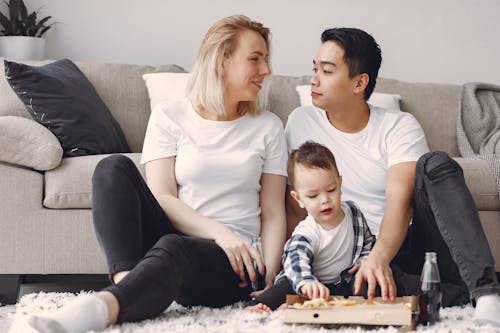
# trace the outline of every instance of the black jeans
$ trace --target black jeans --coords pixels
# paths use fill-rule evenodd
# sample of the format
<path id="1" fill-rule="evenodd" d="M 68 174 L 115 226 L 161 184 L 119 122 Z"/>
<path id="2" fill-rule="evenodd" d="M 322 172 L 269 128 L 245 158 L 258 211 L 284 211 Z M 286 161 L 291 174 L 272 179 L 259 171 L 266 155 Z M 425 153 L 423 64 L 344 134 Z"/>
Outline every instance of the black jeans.
<path id="1" fill-rule="evenodd" d="M 181 235 L 172 225 L 165 213 L 152 194 L 133 162 L 123 155 L 113 155 L 99 161 L 93 176 L 93 216 L 96 235 L 106 257 L 111 276 L 118 271 L 131 271 L 117 284 L 104 289 L 117 297 L 120 307 L 118 322 L 138 321 L 155 317 L 165 310 L 174 300 L 184 305 L 201 305 L 218 307 L 249 299 L 250 287 L 238 288 L 239 278 L 234 272 L 224 252 L 214 241 Z"/>
<path id="2" fill-rule="evenodd" d="M 416 295 L 418 291 L 418 283 L 420 272 L 423 266 L 425 252 L 436 252 L 442 282 L 443 306 L 466 304 L 471 298 L 474 302 L 480 296 L 488 294 L 500 294 L 500 289 L 496 277 L 494 260 L 485 237 L 473 199 L 465 183 L 461 167 L 444 152 L 432 152 L 424 155 L 417 161 L 414 197 L 414 216 L 404 243 L 391 265 L 398 290 L 398 295 Z"/>
<path id="3" fill-rule="evenodd" d="M 286 295 L 291 294 L 296 294 L 293 288 L 291 281 L 287 277 L 283 277 L 276 281 L 274 285 L 267 289 L 257 297 L 245 304 L 248 306 L 261 303 L 266 305 L 273 310 L 277 309 L 282 304 L 286 302 Z M 330 295 L 341 296 L 352 296 L 354 292 L 354 279 L 342 280 L 337 284 L 328 284 L 324 285 L 330 290 Z M 362 296 L 366 296 L 366 286 L 361 292 Z M 378 287 L 376 291 L 379 291 Z"/>

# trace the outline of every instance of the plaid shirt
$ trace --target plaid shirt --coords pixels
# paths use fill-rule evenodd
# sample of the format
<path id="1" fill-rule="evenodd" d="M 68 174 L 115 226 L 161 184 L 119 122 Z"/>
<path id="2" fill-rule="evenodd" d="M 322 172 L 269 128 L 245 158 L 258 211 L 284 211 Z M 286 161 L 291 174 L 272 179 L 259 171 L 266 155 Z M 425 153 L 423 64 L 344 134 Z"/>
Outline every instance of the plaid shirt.
<path id="1" fill-rule="evenodd" d="M 313 248 L 310 240 L 305 236 L 298 234 L 294 234 L 286 243 L 284 247 L 284 253 L 282 259 L 284 269 L 278 275 L 275 280 L 276 281 L 286 276 L 291 282 L 295 291 L 299 294 L 298 288 L 306 282 L 319 281 L 313 274 L 311 264 L 314 258 Z M 359 260 L 368 256 L 375 242 L 375 236 L 373 236 L 367 224 L 365 217 L 353 201 L 344 201 L 349 206 L 353 218 L 352 222 L 354 231 L 354 245 L 352 255 L 352 266 L 345 269 L 344 272 L 349 269 L 354 265 L 359 262 Z M 339 283 L 341 278 L 339 275 Z"/>

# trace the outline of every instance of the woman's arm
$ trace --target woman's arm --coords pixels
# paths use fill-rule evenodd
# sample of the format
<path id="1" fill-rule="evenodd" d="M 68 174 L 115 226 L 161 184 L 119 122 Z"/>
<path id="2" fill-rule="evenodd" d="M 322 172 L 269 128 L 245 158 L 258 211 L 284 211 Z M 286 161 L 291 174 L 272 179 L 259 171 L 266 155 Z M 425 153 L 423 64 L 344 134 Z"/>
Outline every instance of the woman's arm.
<path id="1" fill-rule="evenodd" d="M 274 279 L 281 267 L 281 259 L 283 247 L 285 241 L 286 229 L 286 222 L 284 201 L 285 199 L 285 184 L 286 178 L 283 176 L 263 173 L 261 179 L 260 201 L 261 211 L 261 234 L 264 256 L 264 260 L 266 264 L 266 286 L 272 285 Z"/>
<path id="2" fill-rule="evenodd" d="M 175 228 L 182 233 L 187 235 L 210 239 L 215 239 L 218 234 L 225 231 L 228 228 L 222 224 L 203 216 L 180 200 L 178 199 L 177 186 L 175 175 L 175 157 L 168 157 L 147 162 L 145 166 L 146 174 L 146 180 L 149 188 L 169 218 Z"/>
<path id="3" fill-rule="evenodd" d="M 174 227 L 180 232 L 186 235 L 209 239 L 213 239 L 225 252 L 235 273 L 239 275 L 245 286 L 246 284 L 244 265 L 247 267 L 247 271 L 253 271 L 252 259 L 258 256 L 257 252 L 244 240 L 236 235 L 225 225 L 202 215 L 178 199 L 177 186 L 175 175 L 175 157 L 169 157 L 150 161 L 145 164 L 146 175 L 146 179 L 148 186 L 158 202 L 165 212 Z"/>

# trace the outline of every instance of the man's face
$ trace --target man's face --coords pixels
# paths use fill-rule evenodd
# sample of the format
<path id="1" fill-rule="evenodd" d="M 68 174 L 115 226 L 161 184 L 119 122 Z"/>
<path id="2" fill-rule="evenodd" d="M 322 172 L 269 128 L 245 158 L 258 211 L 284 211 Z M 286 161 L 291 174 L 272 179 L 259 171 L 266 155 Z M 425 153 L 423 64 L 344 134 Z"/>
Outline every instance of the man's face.
<path id="1" fill-rule="evenodd" d="M 330 112 L 348 106 L 352 101 L 355 95 L 354 91 L 358 77 L 349 78 L 349 69 L 343 58 L 344 56 L 344 50 L 334 42 L 328 41 L 321 45 L 313 62 L 313 75 L 311 79 L 311 93 L 313 104 L 320 108 Z"/>

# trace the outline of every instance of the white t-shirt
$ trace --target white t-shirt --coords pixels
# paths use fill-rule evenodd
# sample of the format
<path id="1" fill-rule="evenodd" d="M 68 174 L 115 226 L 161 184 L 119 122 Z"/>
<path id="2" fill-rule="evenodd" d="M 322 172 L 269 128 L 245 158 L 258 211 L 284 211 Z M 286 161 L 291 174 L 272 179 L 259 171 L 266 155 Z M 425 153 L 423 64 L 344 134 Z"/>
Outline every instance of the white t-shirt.
<path id="1" fill-rule="evenodd" d="M 341 272 L 352 265 L 353 257 L 354 239 L 353 218 L 351 210 L 347 204 L 343 202 L 341 206 L 345 214 L 344 218 L 339 225 L 332 229 L 326 230 L 309 215 L 302 221 L 298 224 L 292 235 L 301 235 L 309 239 L 313 249 L 314 257 L 312 264 L 312 271 L 315 277 L 320 281 L 327 284 L 337 282 Z M 307 281 L 300 284 L 296 288 L 298 288 Z"/>
<path id="2" fill-rule="evenodd" d="M 189 99 L 157 105 L 151 113 L 144 142 L 141 163 L 176 155 L 175 170 L 179 199 L 201 214 L 224 224 L 247 239 L 260 234 L 260 205 L 259 198 L 261 173 L 286 175 L 286 165 L 287 155 L 282 122 L 278 117 L 267 111 L 258 116 L 246 115 L 231 121 L 214 121 L 203 118 L 194 110 Z"/>
<path id="3" fill-rule="evenodd" d="M 285 131 L 289 152 L 308 140 L 312 140 L 328 147 L 334 154 L 339 171 L 342 176 L 342 201 L 352 200 L 357 203 L 365 216 L 369 227 L 374 235 L 378 235 L 380 224 L 386 208 L 385 190 L 388 170 L 391 166 L 402 162 L 415 161 L 428 151 L 425 135 L 420 125 L 413 115 L 397 110 L 388 110 L 370 106 L 370 116 L 366 127 L 357 133 L 346 133 L 340 131 L 330 124 L 325 111 L 313 106 L 305 106 L 295 109 L 289 116 Z"/>

